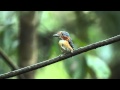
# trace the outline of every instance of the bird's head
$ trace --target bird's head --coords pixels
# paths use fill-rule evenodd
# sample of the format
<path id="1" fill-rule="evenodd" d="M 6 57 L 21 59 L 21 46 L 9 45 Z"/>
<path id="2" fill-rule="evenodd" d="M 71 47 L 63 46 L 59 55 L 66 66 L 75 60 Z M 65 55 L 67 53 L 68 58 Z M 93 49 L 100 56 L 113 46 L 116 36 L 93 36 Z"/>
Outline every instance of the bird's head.
<path id="1" fill-rule="evenodd" d="M 58 37 L 63 40 L 70 40 L 70 36 L 68 32 L 64 31 L 60 31 L 58 32 L 52 36 L 57 37 Z"/>

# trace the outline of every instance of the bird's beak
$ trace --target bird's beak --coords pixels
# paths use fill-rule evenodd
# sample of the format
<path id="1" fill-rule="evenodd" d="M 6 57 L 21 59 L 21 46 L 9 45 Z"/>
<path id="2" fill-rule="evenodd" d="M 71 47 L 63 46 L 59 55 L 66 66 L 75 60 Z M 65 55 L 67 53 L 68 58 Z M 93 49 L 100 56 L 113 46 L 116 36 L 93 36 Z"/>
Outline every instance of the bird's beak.
<path id="1" fill-rule="evenodd" d="M 57 34 L 52 35 L 55 37 L 59 37 L 59 35 Z"/>

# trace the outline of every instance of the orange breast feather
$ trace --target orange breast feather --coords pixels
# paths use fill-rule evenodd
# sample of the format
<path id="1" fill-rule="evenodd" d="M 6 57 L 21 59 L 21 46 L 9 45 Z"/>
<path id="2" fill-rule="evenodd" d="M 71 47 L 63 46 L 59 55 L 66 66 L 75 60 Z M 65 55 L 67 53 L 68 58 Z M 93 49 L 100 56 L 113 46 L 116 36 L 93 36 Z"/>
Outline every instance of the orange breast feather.
<path id="1" fill-rule="evenodd" d="M 64 40 L 60 40 L 59 43 L 60 47 L 64 50 L 68 51 L 73 52 L 73 49 L 70 45 L 68 41 Z"/>

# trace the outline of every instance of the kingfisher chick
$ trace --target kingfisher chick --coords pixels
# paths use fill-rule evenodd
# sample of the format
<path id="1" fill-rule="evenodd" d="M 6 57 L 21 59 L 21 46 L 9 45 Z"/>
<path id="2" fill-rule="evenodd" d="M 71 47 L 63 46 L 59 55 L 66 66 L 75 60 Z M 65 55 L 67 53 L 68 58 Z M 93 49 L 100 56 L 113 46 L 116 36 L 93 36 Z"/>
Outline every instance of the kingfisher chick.
<path id="1" fill-rule="evenodd" d="M 63 53 L 71 52 L 72 53 L 74 49 L 74 46 L 71 38 L 68 32 L 64 31 L 60 31 L 52 36 L 57 37 L 59 37 L 60 41 L 59 39 L 59 46 L 60 46 Z"/>

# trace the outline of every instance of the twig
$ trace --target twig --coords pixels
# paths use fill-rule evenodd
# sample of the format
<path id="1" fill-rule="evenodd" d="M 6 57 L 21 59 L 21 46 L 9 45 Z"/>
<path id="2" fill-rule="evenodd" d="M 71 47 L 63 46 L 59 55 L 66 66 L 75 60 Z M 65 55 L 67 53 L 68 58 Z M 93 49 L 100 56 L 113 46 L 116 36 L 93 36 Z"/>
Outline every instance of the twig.
<path id="1" fill-rule="evenodd" d="M 13 70 L 17 69 L 17 68 L 11 61 L 8 56 L 4 53 L 2 49 L 0 47 L 0 55 L 4 60 L 11 68 Z"/>
<path id="2" fill-rule="evenodd" d="M 89 50 L 95 49 L 99 47 L 107 45 L 115 42 L 120 41 L 120 35 L 116 35 L 118 36 L 115 36 L 111 38 L 98 42 L 91 44 L 81 48 L 78 48 L 76 51 L 75 49 L 73 53 L 71 53 L 64 55 L 60 56 L 62 55 L 55 57 L 57 58 L 50 59 L 36 64 L 25 67 L 20 69 L 16 70 L 3 74 L 0 75 L 0 79 L 3 79 L 11 77 L 25 73 L 30 71 L 35 70 L 39 68 L 41 68 L 48 65 L 55 63 L 59 61 L 61 61 L 73 56 L 80 54 L 84 52 L 91 51 Z"/>
<path id="3" fill-rule="evenodd" d="M 9 66 L 11 69 L 12 70 L 17 70 L 18 68 L 19 67 L 15 66 L 8 56 L 7 56 L 5 52 L 3 52 L 3 51 L 0 47 L 0 55 Z M 24 79 L 23 75 L 18 76 L 21 78 L 19 79 Z"/>

